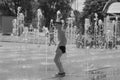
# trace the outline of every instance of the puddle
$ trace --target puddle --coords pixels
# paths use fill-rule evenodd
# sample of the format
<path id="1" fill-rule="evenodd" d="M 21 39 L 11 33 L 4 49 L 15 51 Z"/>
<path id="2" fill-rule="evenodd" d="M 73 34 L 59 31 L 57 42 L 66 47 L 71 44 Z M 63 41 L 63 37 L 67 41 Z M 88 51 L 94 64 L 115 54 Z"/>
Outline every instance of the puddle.
<path id="1" fill-rule="evenodd" d="M 90 80 L 109 80 L 107 78 L 108 74 L 106 73 L 110 72 L 111 67 L 109 66 L 103 66 L 105 67 L 100 67 L 98 68 L 94 67 L 94 69 L 88 69 L 87 72 L 88 76 Z"/>
<path id="2" fill-rule="evenodd" d="M 89 79 L 92 80 L 107 80 L 107 74 L 103 71 L 92 71 L 88 73 L 89 75 Z"/>

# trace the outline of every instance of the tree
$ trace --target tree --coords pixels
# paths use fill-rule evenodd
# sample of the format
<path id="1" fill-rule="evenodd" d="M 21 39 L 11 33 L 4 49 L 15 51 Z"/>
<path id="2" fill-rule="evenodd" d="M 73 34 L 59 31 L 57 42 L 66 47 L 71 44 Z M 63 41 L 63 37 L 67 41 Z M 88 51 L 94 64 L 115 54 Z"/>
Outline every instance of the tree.
<path id="1" fill-rule="evenodd" d="M 0 4 L 1 7 L 2 5 L 1 9 L 4 15 L 15 16 L 17 15 L 17 7 L 20 6 L 22 7 L 22 12 L 26 15 L 28 16 L 25 16 L 25 21 L 28 22 L 32 22 L 32 19 L 35 17 L 37 9 L 40 8 L 41 8 L 44 16 L 46 20 L 46 23 L 45 23 L 48 28 L 50 21 L 51 18 L 55 19 L 56 17 L 56 13 L 58 10 L 62 10 L 61 11 L 65 20 L 68 16 L 69 14 L 69 12 L 71 9 L 70 3 L 74 1 L 72 0 L 2 0 L 2 2 L 1 2 L 2 4 Z"/>
<path id="2" fill-rule="evenodd" d="M 80 24 L 82 27 L 82 31 L 83 29 L 82 33 L 84 33 L 84 28 L 85 18 L 89 18 L 91 22 L 91 25 L 94 24 L 94 18 L 95 18 L 94 14 L 97 13 L 98 14 L 98 18 L 103 20 L 104 19 L 103 12 L 102 12 L 105 5 L 108 0 L 86 0 L 84 3 L 85 7 L 84 5 L 83 12 L 81 13 L 80 20 Z M 91 28 L 92 28 L 92 27 L 91 26 Z"/>
<path id="3" fill-rule="evenodd" d="M 11 0 L 10 1 L 6 0 L 2 0 L 0 5 L 0 9 L 2 13 L 2 15 L 7 15 L 5 16 L 10 15 L 11 16 L 12 15 L 13 16 L 15 12 L 13 9 L 13 5 L 14 5 Z"/>
<path id="4" fill-rule="evenodd" d="M 100 18 L 102 18 L 101 15 L 102 15 L 102 11 L 105 5 L 108 0 L 86 0 L 84 4 L 85 4 L 85 6 L 83 10 L 84 14 L 84 16 L 89 17 L 91 17 L 93 13 L 98 13 L 99 16 L 100 14 L 100 17 L 98 16 Z"/>
<path id="5" fill-rule="evenodd" d="M 17 14 L 17 9 L 20 5 L 22 8 L 22 10 L 21 13 L 22 11 L 25 16 L 25 22 L 29 22 L 30 21 L 31 23 L 32 17 L 31 19 L 32 14 L 30 1 L 32 0 L 2 0 L 0 6 L 0 10 L 2 11 L 2 15 L 7 16 L 15 16 L 16 18 Z M 27 16 L 26 17 L 26 15 L 27 15 Z"/>
<path id="6" fill-rule="evenodd" d="M 95 21 L 94 20 L 94 13 L 97 13 L 98 14 L 98 18 L 104 20 L 104 11 L 103 13 L 104 7 L 108 7 L 111 3 L 120 1 L 120 0 L 86 0 L 84 4 L 85 6 L 83 9 L 83 18 L 82 16 L 83 19 L 88 18 L 90 18 L 91 22 Z M 107 4 L 107 5 L 106 6 L 106 4 Z"/>
<path id="7" fill-rule="evenodd" d="M 67 0 L 49 0 L 45 2 L 44 1 L 43 5 L 40 5 L 40 7 L 43 11 L 43 14 L 46 20 L 46 26 L 48 27 L 50 23 L 50 19 L 55 19 L 56 17 L 56 13 L 59 9 L 61 11 L 64 19 L 65 19 L 69 16 L 69 12 L 71 9 L 70 3 L 73 1 Z"/>

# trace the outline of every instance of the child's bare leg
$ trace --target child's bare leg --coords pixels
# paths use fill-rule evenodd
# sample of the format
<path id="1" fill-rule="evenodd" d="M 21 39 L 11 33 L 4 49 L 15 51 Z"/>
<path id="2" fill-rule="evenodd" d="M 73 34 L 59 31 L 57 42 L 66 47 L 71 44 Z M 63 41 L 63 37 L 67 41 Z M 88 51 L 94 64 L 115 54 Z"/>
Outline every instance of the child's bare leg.
<path id="1" fill-rule="evenodd" d="M 63 53 L 62 52 L 59 48 L 57 48 L 56 53 L 54 60 L 55 63 L 59 71 L 59 73 L 63 73 L 64 71 L 62 64 L 60 60 L 61 57 Z"/>

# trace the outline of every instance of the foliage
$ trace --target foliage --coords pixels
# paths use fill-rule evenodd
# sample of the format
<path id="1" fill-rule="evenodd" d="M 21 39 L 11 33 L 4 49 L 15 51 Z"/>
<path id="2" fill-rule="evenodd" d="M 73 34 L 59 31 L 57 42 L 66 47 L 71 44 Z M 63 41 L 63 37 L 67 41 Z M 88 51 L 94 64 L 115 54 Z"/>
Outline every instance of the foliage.
<path id="1" fill-rule="evenodd" d="M 105 15 L 103 11 L 104 7 L 108 7 L 111 3 L 118 1 L 120 1 L 120 0 L 86 0 L 84 4 L 85 4 L 85 6 L 83 10 L 83 17 L 86 18 L 90 18 L 91 22 L 93 22 L 95 17 L 94 14 L 95 13 L 99 14 L 98 15 L 98 18 L 103 20 L 104 19 L 104 15 Z M 107 5 L 106 6 L 106 4 L 107 4 Z"/>
<path id="2" fill-rule="evenodd" d="M 84 14 L 84 16 L 89 17 L 91 17 L 94 13 L 98 13 L 98 15 L 102 15 L 102 11 L 105 5 L 108 0 L 86 0 L 84 4 L 85 4 L 85 6 L 83 10 Z M 101 18 L 101 17 L 100 16 L 100 18 Z"/>
<path id="3" fill-rule="evenodd" d="M 70 4 L 70 0 L 47 0 L 49 1 L 42 3 L 44 4 L 39 7 L 43 10 L 43 14 L 46 20 L 46 25 L 48 28 L 50 20 L 51 19 L 55 19 L 56 17 L 56 13 L 59 9 L 60 10 L 63 16 L 63 19 L 66 19 L 69 15 L 69 11 L 71 10 L 71 6 L 68 4 Z"/>
<path id="4" fill-rule="evenodd" d="M 98 14 L 98 18 L 103 19 L 103 16 L 102 11 L 105 5 L 108 0 L 85 0 L 84 5 L 85 5 L 83 9 L 83 12 L 79 15 L 81 15 L 79 20 L 81 27 L 82 30 L 81 30 L 84 35 L 84 28 L 85 18 L 88 18 L 92 21 L 90 22 L 94 24 L 94 17 L 95 19 L 94 13 L 97 13 Z"/>
<path id="5" fill-rule="evenodd" d="M 33 18 L 34 20 L 36 13 L 36 12 L 38 8 L 41 8 L 44 16 L 46 20 L 46 26 L 49 26 L 49 23 L 51 18 L 55 19 L 56 13 L 58 10 L 62 10 L 61 11 L 63 15 L 64 19 L 66 19 L 69 14 L 68 14 L 71 9 L 71 6 L 69 5 L 72 1 L 73 3 L 73 0 L 2 0 L 0 4 L 0 10 L 2 11 L 3 15 L 16 16 L 17 14 L 17 7 L 20 6 L 22 7 L 22 12 L 26 15 L 27 15 L 25 18 L 27 22 L 31 22 Z"/>
<path id="6" fill-rule="evenodd" d="M 15 16 L 16 18 L 17 14 L 17 9 L 20 5 L 22 8 L 21 13 L 22 11 L 25 16 L 25 22 L 31 22 L 32 18 L 31 16 L 32 16 L 31 6 L 30 1 L 32 0 L 2 0 L 0 5 L 0 9 L 2 13 L 2 15 L 7 16 Z M 26 15 L 27 15 L 27 16 L 26 17 Z"/>
<path id="7" fill-rule="evenodd" d="M 89 18 L 91 22 L 91 28 L 95 27 L 94 26 L 94 22 L 95 14 L 96 12 L 98 14 L 98 18 L 104 20 L 104 16 L 105 16 L 104 12 L 107 12 L 104 10 L 108 10 L 104 8 L 108 8 L 108 7 L 111 3 L 120 1 L 120 0 L 87 0 L 84 2 L 84 6 L 85 5 L 83 9 L 83 13 L 81 15 L 80 19 L 81 25 L 84 25 L 84 22 L 85 18 Z"/>

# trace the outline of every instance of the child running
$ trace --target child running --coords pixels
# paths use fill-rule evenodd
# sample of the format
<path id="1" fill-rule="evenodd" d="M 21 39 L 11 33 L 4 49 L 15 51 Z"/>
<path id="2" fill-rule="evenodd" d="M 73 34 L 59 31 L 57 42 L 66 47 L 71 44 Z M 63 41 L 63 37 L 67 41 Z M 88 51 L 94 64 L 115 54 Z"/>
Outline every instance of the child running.
<path id="1" fill-rule="evenodd" d="M 62 55 L 65 53 L 66 53 L 66 46 L 67 40 L 65 36 L 65 32 L 63 24 L 64 22 L 64 20 L 61 20 L 61 16 L 60 18 L 61 12 L 59 11 L 58 10 L 57 15 L 58 19 L 56 21 L 56 27 L 58 31 L 58 38 L 59 42 L 58 46 L 56 50 L 56 54 L 54 60 L 55 63 L 59 71 L 55 76 L 56 77 L 64 77 L 65 76 L 65 72 L 64 71 L 63 66 L 60 60 Z M 58 16 L 59 16 L 59 17 L 58 18 Z"/>

